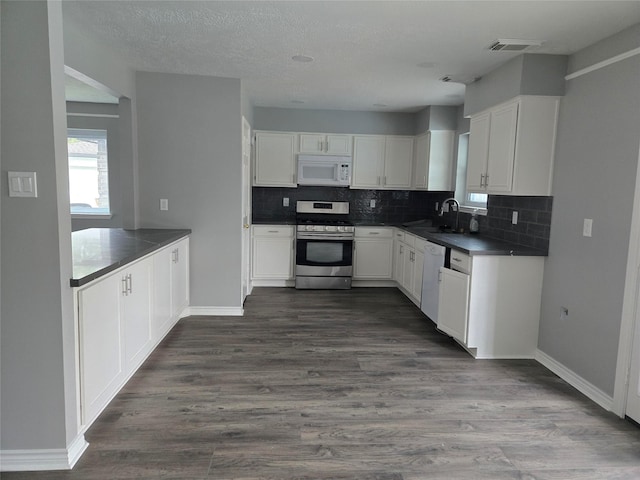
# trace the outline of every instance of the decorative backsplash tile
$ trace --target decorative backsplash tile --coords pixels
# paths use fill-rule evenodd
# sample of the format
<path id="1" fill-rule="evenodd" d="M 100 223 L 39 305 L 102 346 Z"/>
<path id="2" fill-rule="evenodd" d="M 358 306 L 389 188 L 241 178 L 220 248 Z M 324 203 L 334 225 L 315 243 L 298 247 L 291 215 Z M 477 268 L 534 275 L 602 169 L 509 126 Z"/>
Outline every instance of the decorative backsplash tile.
<path id="1" fill-rule="evenodd" d="M 297 200 L 350 201 L 350 217 L 353 222 L 363 222 L 396 224 L 425 219 L 432 219 L 435 225 L 446 224 L 453 225 L 455 221 L 455 213 L 453 209 L 442 217 L 437 216 L 436 203 L 440 204 L 446 198 L 452 196 L 452 192 L 437 192 L 394 190 L 363 190 L 340 187 L 325 187 L 301 186 L 297 188 L 253 187 L 252 192 L 253 221 L 262 223 L 267 222 L 295 222 L 295 206 Z M 486 216 L 478 216 L 480 233 L 485 236 L 548 251 L 550 231 L 553 197 L 531 197 L 488 195 L 488 212 Z M 471 214 L 461 212 L 459 216 L 459 226 L 468 231 Z M 512 225 L 512 211 L 518 211 L 518 224 Z M 283 198 L 289 198 L 289 206 L 283 206 Z M 376 206 L 371 208 L 371 200 L 375 200 Z"/>
<path id="2" fill-rule="evenodd" d="M 357 222 L 388 223 L 400 223 L 430 218 L 435 214 L 435 204 L 450 196 L 452 192 L 435 192 L 396 190 L 363 190 L 340 187 L 324 187 L 300 186 L 296 188 L 258 187 L 252 188 L 252 198 L 253 218 L 254 222 L 294 222 L 296 200 L 346 201 L 350 202 L 350 216 L 352 221 Z M 289 207 L 283 207 L 283 198 L 289 198 Z M 371 208 L 371 200 L 375 200 L 376 206 Z"/>

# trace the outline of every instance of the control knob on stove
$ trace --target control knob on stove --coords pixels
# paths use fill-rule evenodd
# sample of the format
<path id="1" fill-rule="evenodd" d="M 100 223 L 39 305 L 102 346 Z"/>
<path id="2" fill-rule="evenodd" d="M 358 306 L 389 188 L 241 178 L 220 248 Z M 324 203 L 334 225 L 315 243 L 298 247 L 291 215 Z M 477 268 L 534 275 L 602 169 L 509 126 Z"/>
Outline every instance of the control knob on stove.
<path id="1" fill-rule="evenodd" d="M 343 232 L 345 231 L 345 227 L 343 226 L 338 226 L 337 229 L 338 232 Z"/>

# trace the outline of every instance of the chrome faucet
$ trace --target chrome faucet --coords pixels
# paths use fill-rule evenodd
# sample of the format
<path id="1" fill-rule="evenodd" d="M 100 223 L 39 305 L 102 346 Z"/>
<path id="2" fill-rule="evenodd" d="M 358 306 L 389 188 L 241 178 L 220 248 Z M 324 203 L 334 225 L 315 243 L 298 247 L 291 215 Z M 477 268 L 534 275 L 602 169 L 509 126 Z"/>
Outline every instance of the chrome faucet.
<path id="1" fill-rule="evenodd" d="M 443 216 L 444 212 L 444 207 L 446 203 L 451 202 L 456 206 L 456 217 L 455 232 L 459 232 L 459 211 L 460 207 L 459 203 L 455 198 L 451 197 L 446 199 L 442 202 L 442 203 L 438 213 L 439 216 Z"/>

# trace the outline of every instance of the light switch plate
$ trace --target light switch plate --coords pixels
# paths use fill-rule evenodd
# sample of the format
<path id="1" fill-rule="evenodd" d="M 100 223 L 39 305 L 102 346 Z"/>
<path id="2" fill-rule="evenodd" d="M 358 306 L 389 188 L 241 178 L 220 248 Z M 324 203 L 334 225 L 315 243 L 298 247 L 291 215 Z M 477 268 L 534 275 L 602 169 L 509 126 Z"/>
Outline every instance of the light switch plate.
<path id="1" fill-rule="evenodd" d="M 370 208 L 375 208 L 376 206 L 376 201 L 375 199 L 371 199 L 370 202 Z"/>
<path id="2" fill-rule="evenodd" d="M 8 172 L 9 192 L 9 197 L 28 197 L 37 198 L 37 179 L 36 172 Z"/>
<path id="3" fill-rule="evenodd" d="M 285 207 L 288 207 L 289 205 L 289 198 L 287 197 L 283 197 L 283 201 L 282 205 Z"/>
<path id="4" fill-rule="evenodd" d="M 592 237 L 592 229 L 593 219 L 591 219 L 585 218 L 583 224 L 583 236 L 586 237 Z"/>
<path id="5" fill-rule="evenodd" d="M 517 225 L 518 221 L 518 211 L 513 211 L 512 214 L 512 223 L 513 225 Z"/>
<path id="6" fill-rule="evenodd" d="M 168 199 L 160 199 L 160 210 L 163 211 L 168 211 Z"/>

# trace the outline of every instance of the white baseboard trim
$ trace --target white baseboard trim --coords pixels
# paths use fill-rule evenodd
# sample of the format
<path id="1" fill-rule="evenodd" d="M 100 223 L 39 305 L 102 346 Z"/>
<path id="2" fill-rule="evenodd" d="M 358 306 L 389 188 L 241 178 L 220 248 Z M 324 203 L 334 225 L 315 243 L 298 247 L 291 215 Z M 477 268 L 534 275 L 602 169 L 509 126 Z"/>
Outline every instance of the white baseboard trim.
<path id="1" fill-rule="evenodd" d="M 90 444 L 86 441 L 83 435 L 78 435 L 66 449 L 35 449 L 13 450 L 4 450 L 0 451 L 0 471 L 5 472 L 32 471 L 63 470 L 71 470 Z"/>
<path id="2" fill-rule="evenodd" d="M 397 283 L 392 280 L 357 280 L 353 279 L 352 282 L 352 287 L 372 287 L 376 288 L 383 287 L 397 287 Z"/>
<path id="3" fill-rule="evenodd" d="M 537 361 L 564 380 L 568 383 L 607 411 L 613 411 L 613 398 L 574 372 L 545 353 L 538 349 L 536 350 L 535 359 Z"/>
<path id="4" fill-rule="evenodd" d="M 181 317 L 190 316 L 243 316 L 244 312 L 243 307 L 216 307 L 198 306 L 196 307 L 192 306 L 186 308 Z"/>

